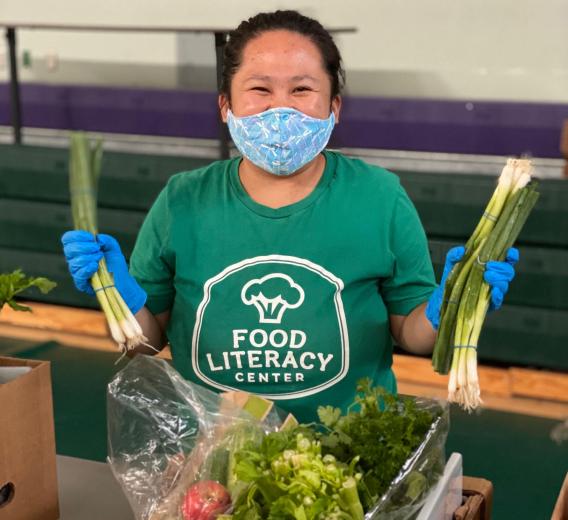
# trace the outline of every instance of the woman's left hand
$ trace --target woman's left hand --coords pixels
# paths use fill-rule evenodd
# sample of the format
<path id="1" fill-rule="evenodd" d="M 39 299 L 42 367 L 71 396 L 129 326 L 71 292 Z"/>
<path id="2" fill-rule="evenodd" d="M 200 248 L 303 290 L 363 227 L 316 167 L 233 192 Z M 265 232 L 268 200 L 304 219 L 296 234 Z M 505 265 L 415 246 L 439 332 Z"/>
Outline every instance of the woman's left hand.
<path id="1" fill-rule="evenodd" d="M 515 275 L 514 265 L 519 261 L 519 251 L 515 248 L 509 248 L 505 261 L 491 261 L 486 263 L 484 274 L 484 279 L 489 285 L 491 289 L 491 293 L 489 309 L 490 311 L 499 309 L 502 305 L 504 297 L 508 290 L 509 284 L 513 279 Z M 463 246 L 451 248 L 447 255 L 443 274 L 440 285 L 436 288 L 427 304 L 425 314 L 435 330 L 437 330 L 439 326 L 441 308 L 445 283 L 450 272 L 454 265 L 460 261 L 463 257 L 465 250 Z"/>
<path id="2" fill-rule="evenodd" d="M 500 308 L 503 302 L 504 297 L 508 290 L 509 284 L 513 279 L 515 275 L 514 265 L 519 261 L 519 251 L 515 248 L 510 248 L 507 253 L 505 261 L 491 261 L 486 263 L 484 274 L 484 280 L 488 283 L 491 288 L 491 294 L 489 310 L 496 310 Z"/>

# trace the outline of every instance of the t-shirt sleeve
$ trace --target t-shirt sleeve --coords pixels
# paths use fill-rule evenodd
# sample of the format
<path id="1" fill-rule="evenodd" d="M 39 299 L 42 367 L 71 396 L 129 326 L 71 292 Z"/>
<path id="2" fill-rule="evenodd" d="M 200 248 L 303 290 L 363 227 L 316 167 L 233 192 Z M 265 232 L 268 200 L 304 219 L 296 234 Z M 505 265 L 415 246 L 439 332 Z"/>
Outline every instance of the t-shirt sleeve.
<path id="1" fill-rule="evenodd" d="M 394 207 L 390 230 L 389 249 L 392 256 L 393 267 L 390 276 L 383 280 L 380 287 L 382 296 L 390 315 L 408 315 L 414 308 L 428 300 L 436 286 L 434 273 L 428 247 L 426 235 L 417 212 L 414 206 L 403 188 L 399 185 L 396 203 Z"/>
<path id="2" fill-rule="evenodd" d="M 140 285 L 147 292 L 148 297 L 145 305 L 154 315 L 171 309 L 175 295 L 174 280 L 174 265 L 172 256 L 169 251 L 169 241 L 170 219 L 167 186 L 160 194 L 152 206 L 143 223 L 137 238 L 130 260 L 130 272 Z"/>

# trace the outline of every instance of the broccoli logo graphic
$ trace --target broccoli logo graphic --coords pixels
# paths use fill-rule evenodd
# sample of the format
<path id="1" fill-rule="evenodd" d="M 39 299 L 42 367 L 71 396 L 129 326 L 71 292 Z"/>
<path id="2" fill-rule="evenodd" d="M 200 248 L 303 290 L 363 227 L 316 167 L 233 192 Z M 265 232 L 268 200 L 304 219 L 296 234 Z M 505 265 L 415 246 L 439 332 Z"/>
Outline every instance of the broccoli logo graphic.
<path id="1" fill-rule="evenodd" d="M 247 305 L 254 305 L 257 309 L 259 313 L 260 323 L 281 323 L 282 316 L 287 309 L 294 309 L 300 307 L 304 300 L 304 291 L 300 285 L 296 284 L 292 278 L 282 273 L 274 273 L 261 278 L 251 280 L 244 285 L 242 289 L 241 296 L 242 301 Z"/>

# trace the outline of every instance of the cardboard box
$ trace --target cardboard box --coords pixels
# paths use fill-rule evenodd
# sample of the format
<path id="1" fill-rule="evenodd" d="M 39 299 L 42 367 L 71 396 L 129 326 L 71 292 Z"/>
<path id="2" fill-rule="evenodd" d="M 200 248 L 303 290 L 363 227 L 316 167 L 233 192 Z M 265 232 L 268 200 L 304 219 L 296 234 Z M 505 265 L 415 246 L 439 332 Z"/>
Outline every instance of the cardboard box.
<path id="1" fill-rule="evenodd" d="M 454 520 L 491 520 L 493 496 L 493 485 L 491 481 L 482 478 L 468 477 L 464 476 L 462 484 L 463 503 L 454 513 Z"/>
<path id="2" fill-rule="evenodd" d="M 53 412 L 50 363 L 46 362 L 0 357 L 0 402 L 0 520 L 57 520 L 59 516 Z"/>

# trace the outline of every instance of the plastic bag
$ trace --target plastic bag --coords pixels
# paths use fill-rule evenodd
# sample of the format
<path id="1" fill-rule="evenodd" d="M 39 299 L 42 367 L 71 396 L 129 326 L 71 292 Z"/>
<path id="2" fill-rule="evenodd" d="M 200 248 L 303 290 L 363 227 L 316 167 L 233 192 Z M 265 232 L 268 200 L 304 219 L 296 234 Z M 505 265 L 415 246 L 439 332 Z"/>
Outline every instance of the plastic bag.
<path id="1" fill-rule="evenodd" d="M 226 498 L 213 483 L 224 462 L 212 452 L 241 442 L 236 436 L 246 432 L 248 438 L 278 429 L 282 421 L 275 407 L 261 423 L 231 401 L 214 392 L 185 380 L 164 360 L 141 355 L 136 357 L 108 384 L 107 403 L 108 429 L 108 461 L 116 478 L 124 491 L 138 520 L 184 520 L 184 509 L 192 506 L 188 490 L 197 481 L 209 482 L 209 488 L 195 491 L 204 496 L 208 494 L 222 504 L 217 513 L 223 513 L 222 503 Z"/>
<path id="2" fill-rule="evenodd" d="M 284 412 L 273 406 L 260 422 L 243 410 L 234 395 L 224 396 L 183 379 L 165 360 L 138 355 L 110 382 L 107 395 L 109 463 L 116 478 L 122 487 L 138 520 L 184 520 L 188 518 L 214 518 L 216 514 L 230 513 L 230 501 L 220 475 L 227 475 L 228 453 L 248 440 L 259 439 L 265 434 L 279 429 L 285 417 Z M 388 490 L 364 518 L 402 520 L 415 518 L 431 490 L 443 473 L 445 462 L 444 448 L 448 430 L 448 406 L 433 400 L 414 398 L 419 408 L 433 412 L 438 416 L 422 443 L 403 467 Z M 212 503 L 218 509 L 204 510 L 198 508 Z M 204 514 L 194 514 L 198 510 Z"/>
<path id="3" fill-rule="evenodd" d="M 405 463 L 397 476 L 392 482 L 389 488 L 370 511 L 365 514 L 365 520 L 385 519 L 392 520 L 410 520 L 416 518 L 427 499 L 429 493 L 435 486 L 443 474 L 446 462 L 445 451 L 445 445 L 449 429 L 449 407 L 447 402 L 416 397 L 412 397 L 419 409 L 430 411 L 437 416 L 426 435 L 423 441 Z"/>

